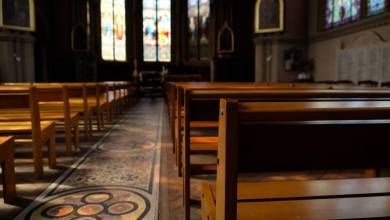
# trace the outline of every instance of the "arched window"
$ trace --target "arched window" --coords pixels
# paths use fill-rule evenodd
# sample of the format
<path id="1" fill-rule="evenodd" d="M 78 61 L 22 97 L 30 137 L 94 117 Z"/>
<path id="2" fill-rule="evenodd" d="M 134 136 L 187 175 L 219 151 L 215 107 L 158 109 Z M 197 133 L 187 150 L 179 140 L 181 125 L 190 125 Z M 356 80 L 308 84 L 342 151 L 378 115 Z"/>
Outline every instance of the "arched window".
<path id="1" fill-rule="evenodd" d="M 100 10 L 101 14 L 101 51 L 102 59 L 106 61 L 127 61 L 126 50 L 126 19 L 125 0 L 101 0 Z"/>
<path id="2" fill-rule="evenodd" d="M 143 0 L 143 60 L 146 62 L 171 62 L 171 4 L 170 0 Z"/>
<path id="3" fill-rule="evenodd" d="M 327 28 L 335 27 L 348 23 L 355 21 L 359 19 L 361 14 L 361 0 L 326 0 L 325 26 Z"/>

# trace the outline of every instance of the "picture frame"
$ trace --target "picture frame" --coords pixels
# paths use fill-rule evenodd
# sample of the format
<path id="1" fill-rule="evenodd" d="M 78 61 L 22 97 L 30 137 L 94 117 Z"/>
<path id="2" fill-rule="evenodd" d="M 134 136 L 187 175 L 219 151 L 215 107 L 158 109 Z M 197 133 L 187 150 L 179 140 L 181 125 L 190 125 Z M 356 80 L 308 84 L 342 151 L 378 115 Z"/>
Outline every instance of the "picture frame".
<path id="1" fill-rule="evenodd" d="M 35 15 L 35 5 L 34 0 L 0 0 L 0 28 L 17 30 L 24 31 L 28 31 L 32 32 L 36 30 Z"/>
<path id="2" fill-rule="evenodd" d="M 284 0 L 257 0 L 255 7 L 255 16 L 254 29 L 255 33 L 267 33 L 284 32 L 284 21 L 285 5 Z"/>

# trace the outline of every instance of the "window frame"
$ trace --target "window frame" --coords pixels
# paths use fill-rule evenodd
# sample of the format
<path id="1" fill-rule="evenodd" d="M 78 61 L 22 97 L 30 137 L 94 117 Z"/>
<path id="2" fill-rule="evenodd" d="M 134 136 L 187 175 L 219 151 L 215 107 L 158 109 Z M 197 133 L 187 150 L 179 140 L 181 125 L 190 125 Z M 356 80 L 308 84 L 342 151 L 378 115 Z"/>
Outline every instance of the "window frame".
<path id="1" fill-rule="evenodd" d="M 351 20 L 351 21 L 336 25 L 333 24 L 328 27 L 326 27 L 327 24 L 326 19 L 327 1 L 329 0 L 322 0 L 319 8 L 321 13 L 317 13 L 320 15 L 319 21 L 319 27 L 320 31 L 326 32 L 345 28 L 346 27 L 357 24 L 366 20 L 372 19 L 376 17 L 381 16 L 389 12 L 389 4 L 390 0 L 385 0 L 385 7 L 383 11 L 377 14 L 369 15 L 368 14 L 368 0 L 360 0 L 360 13 L 359 17 L 355 20 Z"/>
<path id="2" fill-rule="evenodd" d="M 144 27 L 143 23 L 144 9 L 143 2 L 145 0 L 140 1 L 140 8 L 141 8 L 140 12 L 141 22 L 140 26 L 141 30 L 140 33 L 141 37 L 140 42 L 141 40 L 140 49 L 141 47 L 140 55 L 142 63 L 150 65 L 154 65 L 158 66 L 163 65 L 168 65 L 173 63 L 173 59 L 174 59 L 172 40 L 173 36 L 173 20 L 172 18 L 173 12 L 172 8 L 174 0 L 169 0 L 170 2 L 170 31 L 170 39 L 171 37 L 170 44 L 170 61 L 159 61 L 158 48 L 159 48 L 158 35 L 159 27 L 157 22 L 156 27 L 156 36 L 157 34 L 156 41 L 156 61 L 145 61 L 144 56 L 145 45 L 144 42 Z M 157 14 L 158 16 L 158 0 L 152 0 L 155 1 L 156 6 L 155 10 L 156 14 L 156 23 L 158 19 Z"/>
<path id="3" fill-rule="evenodd" d="M 124 0 L 124 9 L 125 15 L 124 19 L 125 25 L 124 23 L 125 29 L 124 33 L 125 37 L 125 60 L 119 60 L 115 59 L 115 40 L 113 42 L 113 59 L 107 60 L 103 58 L 103 47 L 102 28 L 102 14 L 101 5 L 103 0 L 101 0 L 97 3 L 99 3 L 98 8 L 99 6 L 99 19 L 98 17 L 99 22 L 98 24 L 100 25 L 98 31 L 99 29 L 98 36 L 100 48 L 99 47 L 100 51 L 99 50 L 100 55 L 99 60 L 105 63 L 111 63 L 118 64 L 127 63 L 129 62 L 128 43 L 129 38 L 128 31 L 127 23 L 128 13 L 126 0 Z M 111 0 L 113 9 L 113 27 L 115 24 L 115 20 L 114 22 L 115 16 L 115 9 L 114 11 L 115 5 L 115 0 Z M 114 36 L 113 37 L 115 38 L 115 32 L 113 32 Z"/>
<path id="4" fill-rule="evenodd" d="M 185 44 L 186 46 L 185 55 L 187 62 L 194 63 L 208 63 L 211 59 L 211 31 L 210 26 L 211 28 L 212 5 L 212 1 L 210 0 L 209 1 L 209 18 L 208 16 L 209 22 L 209 34 L 208 38 L 209 42 L 208 47 L 208 56 L 206 57 L 202 57 L 201 54 L 201 37 L 202 37 L 200 33 L 201 20 L 200 11 L 201 6 L 201 2 L 200 0 L 196 0 L 197 12 L 196 21 L 197 19 L 198 25 L 197 35 L 196 44 L 196 57 L 191 57 L 190 54 L 190 42 L 189 35 L 190 31 L 189 28 L 189 24 L 190 18 L 188 14 L 189 10 L 189 4 L 188 0 L 185 0 L 186 9 L 185 18 L 186 16 L 185 31 L 185 37 L 186 41 Z"/>

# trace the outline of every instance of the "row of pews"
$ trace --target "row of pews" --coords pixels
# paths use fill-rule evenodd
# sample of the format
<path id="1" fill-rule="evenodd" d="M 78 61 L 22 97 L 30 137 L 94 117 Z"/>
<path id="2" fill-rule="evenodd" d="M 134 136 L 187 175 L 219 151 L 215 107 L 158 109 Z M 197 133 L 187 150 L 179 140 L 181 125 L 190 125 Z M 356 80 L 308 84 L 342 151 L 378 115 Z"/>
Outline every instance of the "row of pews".
<path id="1" fill-rule="evenodd" d="M 4 197 L 5 202 L 10 202 L 16 197 L 15 184 L 15 175 L 14 148 L 23 145 L 30 145 L 34 163 L 34 175 L 37 179 L 42 177 L 44 170 L 44 146 L 47 145 L 48 164 L 51 169 L 55 169 L 57 155 L 56 138 L 60 132 L 64 134 L 66 151 L 66 156 L 72 156 L 74 152 L 78 151 L 80 146 L 80 129 L 83 133 L 83 139 L 88 140 L 93 136 L 93 132 L 103 130 L 106 123 L 110 123 L 122 113 L 135 104 L 137 95 L 137 88 L 132 82 L 89 82 L 87 83 L 6 83 L 0 84 L 0 136 L 0 161 L 2 166 Z"/>
<path id="2" fill-rule="evenodd" d="M 183 193 L 186 219 L 190 219 L 191 189 L 191 177 L 216 173 L 216 182 L 203 184 L 201 203 L 202 219 L 332 219 L 381 218 L 390 217 L 390 179 L 380 175 L 383 169 L 390 168 L 389 149 L 386 145 L 386 133 L 390 127 L 390 90 L 355 86 L 351 85 L 268 83 L 202 83 L 170 83 L 167 87 L 167 99 L 173 144 L 179 176 L 183 177 Z M 364 170 L 361 178 L 347 179 L 265 182 L 239 182 L 241 174 L 256 173 L 325 170 L 348 170 Z M 199 161 L 195 159 L 198 154 L 209 155 L 210 161 Z"/>

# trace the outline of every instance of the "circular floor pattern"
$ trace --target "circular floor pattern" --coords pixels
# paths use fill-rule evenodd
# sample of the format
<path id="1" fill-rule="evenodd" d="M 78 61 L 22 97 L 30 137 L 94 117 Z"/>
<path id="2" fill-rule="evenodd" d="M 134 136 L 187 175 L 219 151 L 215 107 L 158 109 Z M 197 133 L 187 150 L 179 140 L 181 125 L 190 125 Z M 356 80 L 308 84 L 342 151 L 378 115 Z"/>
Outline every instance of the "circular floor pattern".
<path id="1" fill-rule="evenodd" d="M 109 213 L 113 215 L 123 215 L 131 212 L 137 209 L 138 207 L 138 205 L 132 202 L 119 202 L 114 204 L 113 204 L 109 206 L 107 210 L 108 212 Z"/>
<path id="2" fill-rule="evenodd" d="M 104 206 L 99 204 L 88 204 L 80 207 L 77 211 L 78 214 L 82 216 L 95 216 L 99 214 L 103 211 L 104 211 Z"/>
<path id="3" fill-rule="evenodd" d="M 145 196 L 135 190 L 119 187 L 105 187 L 99 188 L 96 187 L 92 188 L 75 189 L 71 191 L 54 197 L 42 204 L 31 212 L 29 219 L 40 219 L 83 220 L 120 219 L 139 219 L 145 216 L 148 212 L 150 208 L 150 203 Z"/>
<path id="4" fill-rule="evenodd" d="M 81 217 L 72 219 L 73 220 L 101 220 L 99 218 L 91 217 Z"/>
<path id="5" fill-rule="evenodd" d="M 105 202 L 111 199 L 112 199 L 112 194 L 106 193 L 93 193 L 85 196 L 82 200 L 85 204 L 86 203 L 92 204 Z"/>
<path id="6" fill-rule="evenodd" d="M 49 218 L 62 218 L 67 216 L 71 214 L 75 209 L 72 205 L 66 204 L 62 204 L 60 205 L 56 205 L 46 208 L 42 213 L 43 216 Z"/>

